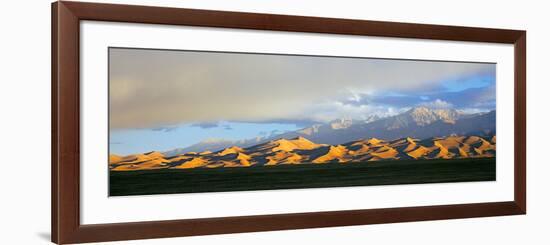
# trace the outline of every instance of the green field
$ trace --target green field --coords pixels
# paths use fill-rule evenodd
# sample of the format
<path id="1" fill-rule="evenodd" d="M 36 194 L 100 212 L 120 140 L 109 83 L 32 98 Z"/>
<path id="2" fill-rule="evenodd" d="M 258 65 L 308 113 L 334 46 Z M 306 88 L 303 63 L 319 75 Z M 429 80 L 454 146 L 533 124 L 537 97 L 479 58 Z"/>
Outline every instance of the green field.
<path id="1" fill-rule="evenodd" d="M 471 159 L 433 160 L 406 160 L 340 164 L 339 163 L 266 166 L 235 168 L 224 168 L 206 169 L 202 168 L 179 170 L 174 169 L 119 172 L 110 171 L 109 195 L 114 196 L 186 193 L 213 192 L 279 189 L 334 187 L 431 183 L 478 181 L 496 181 L 496 163 L 495 158 L 473 158 Z"/>

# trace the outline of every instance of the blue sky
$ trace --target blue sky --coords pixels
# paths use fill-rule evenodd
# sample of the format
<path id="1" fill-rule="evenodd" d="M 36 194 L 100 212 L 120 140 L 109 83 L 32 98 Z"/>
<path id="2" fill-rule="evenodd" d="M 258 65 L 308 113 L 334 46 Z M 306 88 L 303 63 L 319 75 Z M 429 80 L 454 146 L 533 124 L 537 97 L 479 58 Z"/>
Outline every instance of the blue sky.
<path id="1" fill-rule="evenodd" d="M 440 82 L 441 87 L 431 91 L 398 92 L 389 90 L 385 91 L 380 91 L 371 95 L 363 94 L 359 96 L 360 100 L 352 100 L 347 102 L 357 105 L 365 104 L 385 106 L 397 108 L 408 108 L 414 106 L 425 106 L 433 108 L 448 109 L 452 108 L 455 109 L 472 111 L 476 110 L 483 111 L 495 110 L 496 102 L 495 77 L 491 75 L 476 75 L 470 77 L 466 77 L 461 79 L 444 80 Z"/>
<path id="2" fill-rule="evenodd" d="M 396 114 L 415 106 L 425 106 L 433 108 L 449 108 L 472 112 L 495 110 L 495 64 L 481 63 L 423 61 L 274 55 L 125 49 L 110 49 L 110 153 L 123 155 L 158 150 L 162 151 L 189 146 L 202 141 L 215 139 L 234 140 L 246 139 L 296 130 L 317 123 L 324 123 L 341 118 L 364 119 L 372 115 L 386 116 Z"/>
<path id="3" fill-rule="evenodd" d="M 202 127 L 190 124 L 184 124 L 162 128 L 124 129 L 110 131 L 110 152 L 116 154 L 124 155 L 136 153 L 142 153 L 154 150 L 164 151 L 187 146 L 198 142 L 210 140 L 236 140 L 273 135 L 296 130 L 301 128 L 294 124 L 268 123 L 221 122 L 215 126 Z"/>

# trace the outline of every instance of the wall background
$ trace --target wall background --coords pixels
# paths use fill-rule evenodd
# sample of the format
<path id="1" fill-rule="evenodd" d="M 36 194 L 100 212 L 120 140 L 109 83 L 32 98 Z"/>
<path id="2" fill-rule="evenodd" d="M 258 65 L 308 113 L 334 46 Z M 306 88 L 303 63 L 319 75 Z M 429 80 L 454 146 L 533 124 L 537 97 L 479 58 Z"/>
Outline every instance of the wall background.
<path id="1" fill-rule="evenodd" d="M 221 0 L 157 1 L 148 0 L 93 1 L 104 2 L 256 12 L 379 20 L 501 28 L 527 29 L 528 99 L 528 216 L 519 216 L 407 223 L 270 232 L 119 242 L 113 244 L 243 244 L 333 244 L 337 243 L 362 244 L 369 242 L 376 244 L 515 244 L 525 242 L 529 244 L 548 244 L 547 221 L 550 216 L 550 196 L 547 189 L 550 185 L 547 140 L 550 136 L 547 124 L 549 119 L 547 106 L 550 77 L 547 72 L 550 38 L 550 32 L 544 23 L 550 21 L 544 1 L 505 2 L 501 1 L 420 1 L 393 0 L 377 1 L 347 1 L 266 0 L 262 1 L 242 0 L 225 1 Z M 3 4 L 0 22 L 2 33 L 0 40 L 1 84 L 5 86 L 0 89 L 0 147 L 3 160 L 0 164 L 0 182 L 2 198 L 0 205 L 0 223 L 3 231 L 0 240 L 2 244 L 49 244 L 50 218 L 50 0 L 28 0 L 24 1 L 10 1 Z"/>

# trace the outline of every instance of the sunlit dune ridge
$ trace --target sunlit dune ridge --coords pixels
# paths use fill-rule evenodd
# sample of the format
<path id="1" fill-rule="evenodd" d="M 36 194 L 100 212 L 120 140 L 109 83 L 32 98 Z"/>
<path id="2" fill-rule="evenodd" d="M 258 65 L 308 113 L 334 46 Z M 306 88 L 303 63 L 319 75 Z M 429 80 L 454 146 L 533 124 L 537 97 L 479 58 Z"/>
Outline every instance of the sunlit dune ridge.
<path id="1" fill-rule="evenodd" d="M 245 148 L 234 146 L 215 152 L 189 152 L 170 157 L 166 157 L 163 153 L 154 151 L 147 153 L 124 156 L 114 155 L 109 155 L 109 168 L 113 171 L 125 171 L 163 169 L 182 169 L 232 167 L 271 166 L 290 164 L 317 164 L 334 163 L 351 164 L 359 162 L 393 160 L 472 158 L 483 157 L 494 157 L 496 153 L 496 136 L 486 137 L 472 135 L 464 136 L 451 135 L 444 137 L 434 137 L 421 140 L 408 137 L 389 141 L 373 138 L 359 140 L 337 145 L 318 144 L 303 137 L 299 137 L 291 139 L 279 139 Z"/>

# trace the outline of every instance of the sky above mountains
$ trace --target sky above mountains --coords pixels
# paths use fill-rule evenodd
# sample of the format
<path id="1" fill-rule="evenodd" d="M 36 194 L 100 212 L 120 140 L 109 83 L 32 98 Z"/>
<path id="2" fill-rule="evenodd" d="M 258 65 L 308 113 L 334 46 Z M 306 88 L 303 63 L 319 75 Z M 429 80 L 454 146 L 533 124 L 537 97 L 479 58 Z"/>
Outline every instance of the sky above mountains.
<path id="1" fill-rule="evenodd" d="M 447 109 L 451 108 L 471 112 L 494 110 L 496 105 L 495 77 L 496 65 L 489 63 L 476 63 L 354 58 L 281 55 L 178 51 L 110 48 L 109 52 L 110 62 L 109 86 L 110 90 L 110 153 L 125 154 L 155 150 L 167 150 L 178 147 L 184 147 L 206 139 L 219 138 L 234 140 L 292 131 L 316 123 L 324 123 L 341 118 L 365 119 L 372 115 L 386 116 L 396 114 L 416 106 Z"/>

